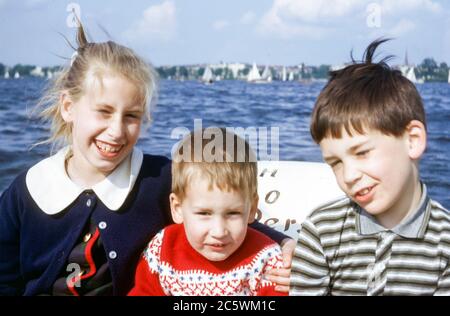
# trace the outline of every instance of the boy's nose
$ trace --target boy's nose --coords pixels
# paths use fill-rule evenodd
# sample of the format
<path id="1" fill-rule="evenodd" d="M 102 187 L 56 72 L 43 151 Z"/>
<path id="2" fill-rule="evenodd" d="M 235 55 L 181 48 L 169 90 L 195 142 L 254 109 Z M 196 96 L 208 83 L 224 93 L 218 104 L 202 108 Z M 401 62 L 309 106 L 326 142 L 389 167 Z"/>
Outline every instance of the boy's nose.
<path id="1" fill-rule="evenodd" d="M 218 239 L 222 238 L 226 236 L 228 232 L 227 231 L 225 223 L 220 219 L 216 220 L 215 220 L 212 227 L 211 228 L 210 232 L 211 236 Z"/>
<path id="2" fill-rule="evenodd" d="M 344 164 L 343 173 L 343 180 L 347 185 L 351 185 L 361 178 L 361 173 L 355 164 L 351 163 L 346 163 L 348 164 Z"/>

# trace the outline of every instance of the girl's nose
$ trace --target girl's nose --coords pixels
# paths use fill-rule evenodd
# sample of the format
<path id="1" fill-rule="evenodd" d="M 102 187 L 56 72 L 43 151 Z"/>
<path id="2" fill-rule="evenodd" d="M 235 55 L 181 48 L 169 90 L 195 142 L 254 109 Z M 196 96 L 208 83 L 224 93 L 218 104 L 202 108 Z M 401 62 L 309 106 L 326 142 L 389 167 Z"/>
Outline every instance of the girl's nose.
<path id="1" fill-rule="evenodd" d="M 108 130 L 109 135 L 116 140 L 118 140 L 122 138 L 124 133 L 124 125 L 122 119 L 119 117 L 113 117 L 109 123 Z"/>

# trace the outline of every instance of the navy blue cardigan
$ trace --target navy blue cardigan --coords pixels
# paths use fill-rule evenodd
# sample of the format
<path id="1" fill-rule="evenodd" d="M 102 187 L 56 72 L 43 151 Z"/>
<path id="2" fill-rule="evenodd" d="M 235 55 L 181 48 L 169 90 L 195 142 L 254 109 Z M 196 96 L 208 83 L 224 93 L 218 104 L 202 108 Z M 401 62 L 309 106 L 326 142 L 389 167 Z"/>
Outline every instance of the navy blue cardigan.
<path id="1" fill-rule="evenodd" d="M 66 269 L 67 258 L 90 218 L 96 223 L 105 222 L 106 226 L 101 232 L 101 236 L 107 256 L 112 278 L 114 295 L 124 295 L 133 287 L 135 268 L 141 253 L 151 238 L 161 229 L 172 222 L 169 209 L 169 196 L 171 184 L 170 160 L 160 156 L 144 155 L 142 166 L 135 184 L 122 207 L 116 212 L 109 210 L 92 192 L 84 192 L 68 207 L 62 212 L 55 215 L 48 215 L 41 211 L 31 197 L 25 183 L 26 171 L 18 176 L 0 198 L 0 295 L 31 295 L 48 294 L 61 271 Z M 257 222 L 253 227 L 263 232 L 278 242 L 287 237 Z M 117 255 L 112 259 L 107 255 L 112 251 Z M 91 203 L 86 202 L 91 198 Z"/>

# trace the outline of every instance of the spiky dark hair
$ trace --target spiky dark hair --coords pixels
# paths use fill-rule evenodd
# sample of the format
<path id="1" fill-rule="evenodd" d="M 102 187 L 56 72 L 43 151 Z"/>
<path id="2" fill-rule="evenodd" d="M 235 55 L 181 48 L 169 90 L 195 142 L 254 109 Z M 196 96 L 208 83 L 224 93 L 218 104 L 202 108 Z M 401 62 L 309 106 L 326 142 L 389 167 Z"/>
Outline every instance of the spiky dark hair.
<path id="1" fill-rule="evenodd" d="M 341 138 L 343 127 L 350 136 L 355 132 L 362 134 L 369 128 L 378 130 L 384 134 L 398 136 L 403 134 L 408 124 L 413 120 L 419 120 L 426 126 L 425 113 L 422 100 L 414 84 L 402 75 L 399 70 L 391 68 L 387 62 L 394 56 L 387 56 L 378 62 L 374 62 L 375 53 L 380 45 L 390 40 L 386 38 L 380 38 L 369 44 L 365 51 L 361 62 L 357 62 L 352 58 L 352 63 L 342 69 L 330 72 L 330 79 L 321 92 L 315 104 L 312 115 L 310 130 L 313 140 L 318 143 L 325 137 Z"/>

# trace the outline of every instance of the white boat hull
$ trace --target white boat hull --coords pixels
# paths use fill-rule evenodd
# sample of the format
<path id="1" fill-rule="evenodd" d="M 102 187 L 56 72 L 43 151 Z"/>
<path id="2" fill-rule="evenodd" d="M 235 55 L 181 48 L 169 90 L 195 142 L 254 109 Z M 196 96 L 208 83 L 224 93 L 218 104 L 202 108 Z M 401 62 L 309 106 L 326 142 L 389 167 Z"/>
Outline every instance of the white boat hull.
<path id="1" fill-rule="evenodd" d="M 264 223 L 285 234 L 295 239 L 297 238 L 301 223 L 302 223 L 312 210 L 334 199 L 344 196 L 344 194 L 337 185 L 334 175 L 331 169 L 327 164 L 323 163 L 292 161 L 260 161 L 258 164 L 258 186 L 259 200 L 257 217 L 261 223 Z"/>

